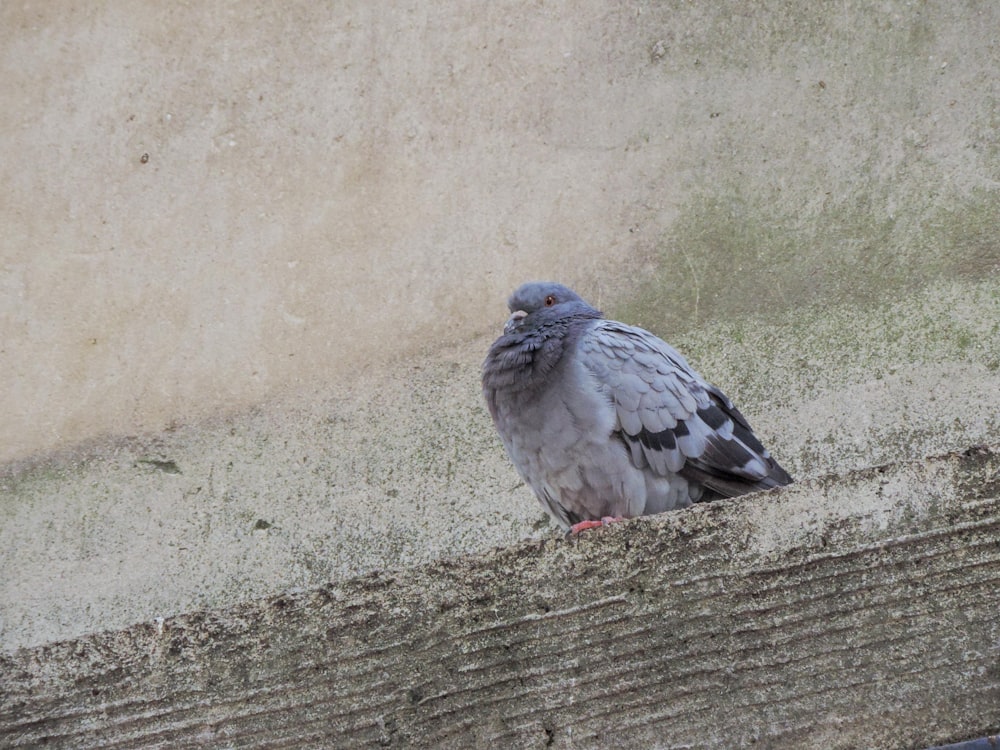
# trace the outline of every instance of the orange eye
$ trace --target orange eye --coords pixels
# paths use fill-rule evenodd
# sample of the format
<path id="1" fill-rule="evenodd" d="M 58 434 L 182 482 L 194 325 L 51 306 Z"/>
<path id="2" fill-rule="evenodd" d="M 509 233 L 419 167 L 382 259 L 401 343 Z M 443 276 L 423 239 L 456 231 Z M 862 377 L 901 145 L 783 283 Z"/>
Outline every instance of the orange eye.
<path id="1" fill-rule="evenodd" d="M 548 295 L 544 301 L 545 306 L 549 307 L 555 304 L 556 298 L 552 295 Z"/>

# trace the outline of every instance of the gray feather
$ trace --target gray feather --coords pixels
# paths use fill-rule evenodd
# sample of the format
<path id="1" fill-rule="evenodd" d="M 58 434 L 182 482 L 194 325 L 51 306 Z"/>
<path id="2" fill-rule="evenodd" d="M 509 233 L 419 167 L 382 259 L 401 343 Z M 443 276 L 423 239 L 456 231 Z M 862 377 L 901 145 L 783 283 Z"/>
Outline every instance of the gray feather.
<path id="1" fill-rule="evenodd" d="M 700 501 L 733 496 L 790 483 L 792 479 L 760 443 L 744 417 L 721 390 L 706 382 L 675 349 L 646 330 L 607 320 L 569 288 L 550 282 L 531 282 L 518 288 L 507 302 L 512 313 L 504 332 L 492 345 L 483 366 L 483 392 L 492 418 L 513 464 L 554 519 L 565 528 L 583 520 L 656 513 Z"/>

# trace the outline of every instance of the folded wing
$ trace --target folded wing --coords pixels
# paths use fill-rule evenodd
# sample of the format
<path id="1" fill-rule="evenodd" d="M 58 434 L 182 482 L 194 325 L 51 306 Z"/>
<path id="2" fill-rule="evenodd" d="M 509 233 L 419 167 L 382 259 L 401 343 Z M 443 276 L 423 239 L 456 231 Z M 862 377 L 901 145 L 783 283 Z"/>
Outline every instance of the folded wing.
<path id="1" fill-rule="evenodd" d="M 580 352 L 583 362 L 614 409 L 617 421 L 616 433 L 627 447 L 634 465 L 665 477 L 676 473 L 700 483 L 718 495 L 729 497 L 791 483 L 791 477 L 770 455 L 754 434 L 746 419 L 721 390 L 703 380 L 673 348 L 647 331 L 612 321 L 601 320 L 580 341 Z"/>

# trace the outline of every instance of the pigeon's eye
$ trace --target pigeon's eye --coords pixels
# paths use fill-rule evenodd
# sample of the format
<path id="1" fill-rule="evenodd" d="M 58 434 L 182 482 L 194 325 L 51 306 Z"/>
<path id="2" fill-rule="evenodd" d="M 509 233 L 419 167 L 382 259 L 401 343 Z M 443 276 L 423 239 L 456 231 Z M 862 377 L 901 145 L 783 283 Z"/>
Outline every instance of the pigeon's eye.
<path id="1" fill-rule="evenodd" d="M 555 304 L 556 300 L 555 296 L 551 295 L 547 295 L 544 301 L 545 307 L 549 307 Z"/>

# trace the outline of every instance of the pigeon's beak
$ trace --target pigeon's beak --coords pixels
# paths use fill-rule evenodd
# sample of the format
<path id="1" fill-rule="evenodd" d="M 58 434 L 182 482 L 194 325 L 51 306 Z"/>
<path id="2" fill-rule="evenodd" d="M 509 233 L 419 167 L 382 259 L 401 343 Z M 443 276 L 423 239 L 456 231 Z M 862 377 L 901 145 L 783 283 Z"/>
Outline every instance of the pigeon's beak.
<path id="1" fill-rule="evenodd" d="M 504 325 L 504 333 L 508 334 L 514 331 L 528 314 L 522 310 L 514 311 Z"/>

